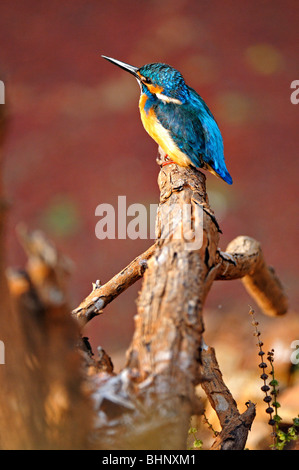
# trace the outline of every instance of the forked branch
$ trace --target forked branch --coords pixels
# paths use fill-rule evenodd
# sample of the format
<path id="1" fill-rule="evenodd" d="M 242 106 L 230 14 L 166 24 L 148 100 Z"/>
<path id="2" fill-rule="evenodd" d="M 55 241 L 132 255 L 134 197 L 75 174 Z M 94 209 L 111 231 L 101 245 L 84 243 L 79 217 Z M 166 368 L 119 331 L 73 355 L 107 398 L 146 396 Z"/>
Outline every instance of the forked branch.
<path id="1" fill-rule="evenodd" d="M 241 279 L 246 289 L 251 296 L 257 303 L 265 314 L 272 316 L 279 316 L 285 314 L 288 308 L 288 301 L 282 285 L 273 268 L 267 265 L 264 258 L 260 243 L 252 238 L 245 236 L 239 236 L 228 245 L 225 252 L 218 251 L 215 263 L 216 272 L 215 275 L 215 280 L 232 280 Z M 73 316 L 78 320 L 80 325 L 83 326 L 94 317 L 102 313 L 104 308 L 119 295 L 142 277 L 147 267 L 147 262 L 155 253 L 156 243 L 145 252 L 137 257 L 126 267 L 109 281 L 103 285 L 98 282 L 95 283 L 91 292 L 72 312 Z"/>

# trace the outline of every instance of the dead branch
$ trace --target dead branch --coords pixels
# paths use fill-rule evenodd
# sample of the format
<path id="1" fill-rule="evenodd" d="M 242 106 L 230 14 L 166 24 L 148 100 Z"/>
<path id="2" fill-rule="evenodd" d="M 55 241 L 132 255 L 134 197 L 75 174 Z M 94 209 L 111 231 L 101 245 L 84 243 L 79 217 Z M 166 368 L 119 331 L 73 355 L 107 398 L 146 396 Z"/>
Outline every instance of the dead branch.
<path id="1" fill-rule="evenodd" d="M 200 370 L 202 378 L 201 385 L 218 417 L 222 430 L 212 446 L 211 450 L 243 450 L 245 445 L 251 425 L 255 417 L 255 404 L 248 402 L 246 411 L 241 415 L 238 409 L 237 405 L 231 393 L 223 381 L 222 374 L 219 368 L 214 348 L 204 346 L 202 349 Z"/>
<path id="2" fill-rule="evenodd" d="M 123 448 L 169 449 L 183 449 L 190 417 L 197 407 L 195 387 L 203 379 L 206 392 L 219 417 L 222 431 L 213 445 L 213 449 L 236 449 L 244 447 L 250 427 L 255 415 L 255 407 L 251 403 L 243 414 L 239 413 L 234 400 L 222 379 L 215 356 L 201 351 L 203 324 L 202 311 L 205 299 L 214 280 L 243 278 L 248 285 L 248 279 L 256 285 L 256 289 L 251 288 L 250 292 L 264 309 L 265 313 L 281 314 L 286 312 L 286 300 L 282 287 L 264 261 L 259 243 L 247 237 L 240 237 L 232 242 L 224 254 L 218 249 L 219 227 L 209 206 L 205 188 L 205 177 L 201 172 L 170 165 L 161 170 L 159 175 L 160 201 L 157 218 L 157 241 L 155 247 L 151 247 L 148 253 L 147 269 L 136 276 L 126 269 L 121 272 L 129 281 L 128 285 L 123 278 L 121 286 L 129 285 L 143 274 L 144 278 L 138 302 L 134 336 L 127 354 L 126 368 L 116 376 L 96 379 L 96 393 L 100 423 L 98 436 L 107 448 L 116 448 L 115 436 L 120 432 L 124 435 Z M 189 234 L 184 238 L 175 236 L 184 232 L 179 214 L 185 204 L 191 206 L 192 229 L 203 230 L 202 245 L 194 249 L 186 249 L 186 239 L 190 240 Z M 100 294 L 108 285 L 113 298 L 118 294 L 117 275 L 112 282 L 100 287 Z M 92 312 L 100 297 L 96 288 L 95 300 L 88 296 L 87 308 Z M 87 319 L 85 307 L 83 302 L 73 313 Z M 203 209 L 202 226 L 197 219 L 197 208 Z M 224 403 L 229 406 L 222 411 L 218 406 Z M 137 268 L 138 258 L 132 263 Z M 104 308 L 105 302 L 101 302 L 100 310 Z M 169 214 L 173 219 L 169 223 Z"/>
<path id="3" fill-rule="evenodd" d="M 202 306 L 216 274 L 215 266 L 219 234 L 218 228 L 210 214 L 205 188 L 205 176 L 199 172 L 175 166 L 169 166 L 160 171 L 159 182 L 161 195 L 157 221 L 157 247 L 149 260 L 138 302 L 138 310 L 135 319 L 135 333 L 127 355 L 127 365 L 120 375 L 111 379 L 116 384 L 129 412 L 123 409 L 115 421 L 115 399 L 109 400 L 108 386 L 110 381 L 105 382 L 105 426 L 99 430 L 100 440 L 106 442 L 108 448 L 116 448 L 118 444 L 111 439 L 116 429 L 123 429 L 129 419 L 131 432 L 125 434 L 125 445 L 151 449 L 184 449 L 190 417 L 196 406 L 195 386 L 200 380 L 199 370 L 201 335 L 203 331 Z M 189 204 L 192 210 L 193 229 L 201 229 L 198 213 L 203 205 L 207 210 L 203 212 L 203 237 L 201 246 L 194 249 L 186 249 L 186 240 L 192 239 L 184 228 L 185 239 L 177 235 L 182 233 L 182 221 L 178 215 L 184 204 Z M 169 223 L 169 214 L 172 214 L 172 224 Z M 103 409 L 98 406 L 102 416 Z"/>
<path id="4" fill-rule="evenodd" d="M 105 284 L 101 285 L 99 280 L 93 284 L 93 288 L 91 292 L 80 304 L 77 308 L 72 311 L 72 315 L 78 320 L 81 327 L 85 325 L 90 320 L 95 316 L 100 314 L 105 307 L 120 294 L 142 277 L 147 266 L 147 262 L 154 252 L 155 248 L 155 243 L 145 252 L 137 257 L 126 267 Z"/>
<path id="5" fill-rule="evenodd" d="M 279 316 L 285 314 L 288 309 L 288 301 L 283 288 L 273 268 L 268 266 L 264 259 L 260 244 L 255 240 L 249 237 L 243 236 L 239 236 L 230 243 L 227 248 L 225 253 L 218 252 L 220 262 L 216 279 L 225 280 L 237 279 L 241 278 L 244 285 L 250 295 L 257 303 L 265 314 L 272 316 Z"/>

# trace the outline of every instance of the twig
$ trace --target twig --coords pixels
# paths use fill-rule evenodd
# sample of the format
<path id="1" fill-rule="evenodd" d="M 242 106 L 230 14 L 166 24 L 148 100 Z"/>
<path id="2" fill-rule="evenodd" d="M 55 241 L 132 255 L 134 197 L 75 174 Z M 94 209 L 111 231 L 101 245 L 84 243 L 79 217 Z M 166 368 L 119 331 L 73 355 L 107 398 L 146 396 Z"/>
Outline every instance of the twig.
<path id="1" fill-rule="evenodd" d="M 255 405 L 250 402 L 248 402 L 246 411 L 241 415 L 238 409 L 237 405 L 231 393 L 225 384 L 216 358 L 215 351 L 213 348 L 205 346 L 202 351 L 201 358 L 200 372 L 202 376 L 202 380 L 201 385 L 218 417 L 222 430 L 217 436 L 211 450 L 242 450 L 244 448 L 250 428 L 255 416 Z"/>
<path id="2" fill-rule="evenodd" d="M 155 243 L 145 252 L 134 259 L 130 264 L 117 274 L 109 281 L 102 286 L 98 280 L 93 286 L 93 289 L 89 295 L 81 302 L 79 306 L 72 311 L 72 315 L 76 318 L 81 326 L 83 326 L 95 316 L 100 314 L 105 307 L 120 294 L 142 277 L 147 266 L 147 261 L 154 253 L 156 246 Z"/>

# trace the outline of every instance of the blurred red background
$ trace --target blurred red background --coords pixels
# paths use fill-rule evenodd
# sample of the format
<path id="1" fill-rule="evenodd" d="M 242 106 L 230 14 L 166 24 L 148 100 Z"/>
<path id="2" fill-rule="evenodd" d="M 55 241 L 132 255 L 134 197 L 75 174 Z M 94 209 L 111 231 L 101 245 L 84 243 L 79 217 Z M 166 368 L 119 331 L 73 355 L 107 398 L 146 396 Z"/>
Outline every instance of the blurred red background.
<path id="1" fill-rule="evenodd" d="M 299 339 L 299 330 L 296 312 L 299 299 L 297 286 L 298 242 L 297 204 L 298 198 L 298 107 L 290 102 L 291 82 L 298 78 L 298 1 L 261 1 L 179 0 L 121 1 L 75 0 L 71 2 L 54 0 L 3 0 L 0 5 L 0 77 L 6 85 L 6 103 L 9 114 L 9 126 L 4 150 L 5 164 L 5 191 L 11 205 L 7 230 L 7 264 L 15 266 L 24 264 L 25 257 L 18 243 L 14 227 L 24 221 L 29 229 L 41 228 L 73 262 L 70 290 L 71 307 L 75 308 L 91 289 L 91 283 L 98 279 L 105 282 L 151 244 L 151 240 L 98 240 L 95 235 L 95 208 L 102 203 L 116 205 L 118 195 L 125 195 L 128 203 L 156 204 L 159 197 L 157 182 L 159 168 L 156 163 L 157 147 L 143 129 L 138 112 L 139 87 L 132 77 L 99 57 L 104 54 L 137 66 L 152 62 L 166 62 L 180 70 L 188 83 L 201 94 L 217 119 L 224 138 L 226 162 L 234 181 L 231 187 L 209 174 L 207 184 L 210 201 L 222 228 L 221 248 L 238 235 L 249 235 L 260 241 L 267 261 L 274 266 L 290 298 L 290 313 L 283 319 L 260 318 L 261 326 L 275 344 L 280 341 L 286 353 L 292 340 Z M 224 368 L 231 351 L 225 349 L 233 338 L 235 349 L 239 347 L 239 368 L 246 363 L 246 351 L 254 342 L 247 313 L 249 303 L 259 312 L 239 282 L 219 282 L 214 284 L 208 299 L 205 312 L 207 337 L 215 347 L 224 334 L 225 340 L 218 353 Z M 95 347 L 99 344 L 116 357 L 120 367 L 124 360 L 123 352 L 129 344 L 134 326 L 135 301 L 140 287 L 139 282 L 108 306 L 103 316 L 93 320 L 84 332 Z"/>

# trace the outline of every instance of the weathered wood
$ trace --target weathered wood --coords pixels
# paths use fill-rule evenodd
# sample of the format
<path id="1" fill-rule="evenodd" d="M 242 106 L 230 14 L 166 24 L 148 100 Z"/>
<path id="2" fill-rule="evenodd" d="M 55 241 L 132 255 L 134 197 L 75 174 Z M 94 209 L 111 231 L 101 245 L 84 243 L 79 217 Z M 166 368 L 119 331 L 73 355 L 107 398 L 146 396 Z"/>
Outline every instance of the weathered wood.
<path id="1" fill-rule="evenodd" d="M 251 282 L 257 285 L 256 291 L 249 287 L 250 292 L 260 304 L 266 313 L 284 314 L 287 307 L 285 295 L 281 286 L 265 263 L 259 243 L 248 237 L 239 237 L 230 244 L 224 254 L 218 250 L 219 229 L 209 205 L 205 187 L 205 177 L 201 172 L 168 164 L 159 173 L 160 201 L 157 218 L 157 239 L 155 247 L 151 247 L 148 253 L 147 270 L 133 277 L 127 269 L 122 272 L 133 282 L 143 274 L 144 278 L 138 301 L 134 336 L 127 354 L 127 363 L 122 375 L 111 379 L 115 391 L 115 380 L 123 402 L 123 412 L 119 421 L 111 423 L 111 418 L 115 412 L 115 397 L 110 402 L 109 380 L 105 382 L 105 425 L 100 432 L 101 440 L 105 440 L 108 432 L 110 436 L 108 445 L 113 448 L 116 444 L 111 437 L 114 427 L 125 432 L 129 409 L 130 428 L 135 430 L 126 435 L 127 445 L 139 448 L 158 448 L 183 449 L 190 417 L 196 408 L 195 385 L 201 382 L 220 420 L 222 431 L 213 445 L 213 449 L 240 449 L 244 447 L 250 427 L 255 415 L 255 408 L 252 403 L 242 415 L 238 410 L 234 400 L 224 383 L 214 355 L 201 350 L 202 333 L 204 329 L 202 314 L 203 305 L 213 281 L 217 279 L 244 279 L 245 284 Z M 192 231 L 202 233 L 202 244 L 194 249 L 188 243 Z M 181 216 L 184 206 L 190 206 L 192 224 L 186 227 Z M 109 287 L 117 294 L 115 278 Z M 228 405 L 221 411 L 220 403 Z M 176 431 L 175 436 L 171 431 L 175 425 Z M 260 298 L 266 299 L 262 304 Z M 101 394 L 99 386 L 97 393 Z"/>
<path id="2" fill-rule="evenodd" d="M 225 253 L 219 252 L 219 256 L 220 262 L 216 279 L 236 279 L 241 278 L 244 285 L 250 295 L 257 303 L 265 314 L 272 316 L 277 316 L 284 315 L 288 309 L 288 300 L 283 288 L 273 268 L 268 266 L 265 261 L 259 242 L 247 236 L 239 236 L 228 245 Z"/>
<path id="3" fill-rule="evenodd" d="M 239 237 L 230 244 L 224 254 L 218 248 L 220 230 L 208 202 L 205 186 L 205 177 L 201 172 L 171 164 L 162 168 L 159 175 L 160 201 L 157 216 L 156 243 L 104 286 L 95 285 L 92 292 L 72 313 L 83 325 L 96 314 L 101 313 L 106 304 L 143 275 L 144 279 L 138 300 L 134 334 L 127 356 L 126 366 L 118 375 L 106 373 L 93 377 L 99 416 L 98 438 L 105 448 L 119 448 L 118 433 L 123 435 L 122 448 L 149 449 L 184 449 L 190 416 L 196 412 L 198 404 L 194 387 L 203 381 L 202 385 L 219 418 L 222 429 L 212 448 L 217 449 L 240 449 L 244 447 L 250 427 L 255 415 L 255 406 L 250 403 L 247 410 L 241 415 L 234 400 L 224 383 L 214 354 L 201 350 L 204 327 L 202 312 L 205 300 L 214 280 L 243 278 L 246 286 L 252 282 L 255 286 L 255 291 L 250 285 L 249 292 L 260 304 L 267 314 L 284 314 L 287 308 L 286 298 L 282 287 L 265 263 L 259 243 L 248 237 Z M 181 217 L 185 207 L 191 208 L 189 221 Z M 195 234 L 202 234 L 202 239 L 191 238 Z M 221 411 L 221 404 L 225 403 L 227 407 Z"/>
<path id="4" fill-rule="evenodd" d="M 202 349 L 200 371 L 202 378 L 201 385 L 218 417 L 222 430 L 215 440 L 211 448 L 213 450 L 242 450 L 245 446 L 250 428 L 255 416 L 255 405 L 248 401 L 247 408 L 243 414 L 240 414 L 235 401 L 229 389 L 225 384 L 216 357 L 214 348 L 204 346 Z"/>
<path id="5" fill-rule="evenodd" d="M 215 266 L 219 234 L 218 228 L 208 204 L 205 186 L 205 175 L 195 170 L 169 165 L 161 170 L 159 175 L 160 201 L 157 218 L 157 241 L 155 250 L 148 261 L 140 294 L 138 300 L 134 336 L 127 354 L 127 363 L 122 375 L 131 378 L 130 394 L 126 384 L 119 379 L 118 387 L 126 389 L 126 403 L 130 403 L 135 411 L 130 416 L 130 437 L 126 436 L 131 441 L 128 445 L 140 447 L 141 443 L 150 449 L 184 449 L 186 445 L 186 437 L 190 417 L 197 405 L 195 387 L 200 381 L 199 366 L 201 341 L 203 329 L 202 310 L 205 299 L 216 274 Z M 120 430 L 129 417 L 122 416 L 117 424 L 111 420 L 113 412 L 107 404 L 109 400 L 106 393 L 105 407 L 106 425 L 100 432 L 101 443 L 116 425 Z M 185 224 L 181 215 L 186 204 L 190 207 L 192 225 Z M 202 240 L 192 248 L 192 233 L 202 233 Z M 113 443 L 110 436 L 108 445 L 118 447 L 119 441 Z M 153 416 L 155 424 L 153 433 Z M 111 381 L 116 382 L 114 376 Z"/>

